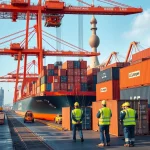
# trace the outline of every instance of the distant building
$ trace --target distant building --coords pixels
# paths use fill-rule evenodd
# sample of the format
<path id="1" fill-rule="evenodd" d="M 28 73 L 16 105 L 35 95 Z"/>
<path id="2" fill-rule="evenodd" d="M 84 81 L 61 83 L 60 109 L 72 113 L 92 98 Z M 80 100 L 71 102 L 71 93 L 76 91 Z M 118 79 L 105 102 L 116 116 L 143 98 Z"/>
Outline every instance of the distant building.
<path id="1" fill-rule="evenodd" d="M 0 91 L 0 106 L 3 106 L 4 104 L 4 88 L 3 90 L 1 86 Z"/>

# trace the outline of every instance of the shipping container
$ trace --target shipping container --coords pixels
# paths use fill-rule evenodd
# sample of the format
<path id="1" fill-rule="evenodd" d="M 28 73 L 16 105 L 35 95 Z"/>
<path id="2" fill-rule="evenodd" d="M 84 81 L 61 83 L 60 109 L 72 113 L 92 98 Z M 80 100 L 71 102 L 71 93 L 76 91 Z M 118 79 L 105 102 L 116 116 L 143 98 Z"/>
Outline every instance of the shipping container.
<path id="1" fill-rule="evenodd" d="M 87 78 L 87 82 L 93 84 L 97 84 L 97 75 L 88 75 Z"/>
<path id="2" fill-rule="evenodd" d="M 130 63 L 128 62 L 117 62 L 115 63 L 107 65 L 109 66 L 104 67 L 100 67 L 101 72 L 102 71 L 113 67 L 121 67 L 119 68 L 125 67 L 130 65 Z"/>
<path id="3" fill-rule="evenodd" d="M 148 49 L 143 50 L 132 55 L 132 62 L 134 62 L 140 59 L 145 58 L 150 58 L 150 48 L 146 48 Z"/>
<path id="4" fill-rule="evenodd" d="M 58 83 L 60 82 L 60 77 L 58 76 L 53 76 L 53 82 Z"/>
<path id="5" fill-rule="evenodd" d="M 74 83 L 68 83 L 68 91 L 73 91 L 74 89 Z"/>
<path id="6" fill-rule="evenodd" d="M 75 91 L 80 91 L 81 90 L 81 86 L 80 83 L 75 83 L 74 86 Z"/>
<path id="7" fill-rule="evenodd" d="M 66 76 L 66 69 L 59 69 L 58 72 L 58 76 Z"/>
<path id="8" fill-rule="evenodd" d="M 81 69 L 80 72 L 81 75 L 86 76 L 87 74 L 87 69 Z"/>
<path id="9" fill-rule="evenodd" d="M 54 69 L 54 76 L 58 76 L 58 69 Z"/>
<path id="10" fill-rule="evenodd" d="M 36 84 L 37 82 L 37 87 L 41 85 L 41 80 L 42 79 L 38 78 Z"/>
<path id="11" fill-rule="evenodd" d="M 142 87 L 130 88 L 120 90 L 120 99 L 126 99 L 133 100 L 144 99 L 148 99 L 149 109 L 150 107 L 150 86 L 140 86 Z"/>
<path id="12" fill-rule="evenodd" d="M 121 68 L 117 67 L 113 67 L 99 72 L 97 74 L 97 83 L 99 83 L 111 80 L 119 80 L 119 69 Z"/>
<path id="13" fill-rule="evenodd" d="M 149 79 L 150 71 L 150 59 L 137 64 L 129 66 L 125 68 L 120 69 L 120 87 L 121 89 L 126 88 L 141 86 L 147 85 L 150 84 L 150 77 Z"/>
<path id="14" fill-rule="evenodd" d="M 47 74 L 47 70 L 43 69 L 41 73 L 41 77 L 48 75 Z"/>
<path id="15" fill-rule="evenodd" d="M 47 76 L 43 76 L 41 79 L 41 85 L 44 84 L 48 83 L 47 82 Z"/>
<path id="16" fill-rule="evenodd" d="M 75 69 L 80 69 L 80 61 L 73 61 L 73 65 Z"/>
<path id="17" fill-rule="evenodd" d="M 91 68 L 93 69 L 88 69 L 87 71 L 87 75 L 97 75 L 97 73 L 101 70 L 98 68 Z"/>
<path id="18" fill-rule="evenodd" d="M 47 76 L 47 83 L 52 83 L 53 81 L 53 76 Z"/>
<path id="19" fill-rule="evenodd" d="M 68 78 L 68 83 L 73 83 L 74 81 L 74 77 L 72 76 L 67 76 Z"/>
<path id="20" fill-rule="evenodd" d="M 87 76 L 81 76 L 81 83 L 87 83 Z"/>
<path id="21" fill-rule="evenodd" d="M 76 83 L 80 83 L 81 79 L 80 81 L 80 76 L 74 76 L 74 82 Z"/>
<path id="22" fill-rule="evenodd" d="M 81 91 L 87 91 L 88 87 L 87 89 L 87 83 L 82 83 L 80 84 L 81 88 L 80 86 Z"/>
<path id="23" fill-rule="evenodd" d="M 62 66 L 62 61 L 56 61 L 54 64 L 54 66 L 59 66 L 57 67 Z"/>
<path id="24" fill-rule="evenodd" d="M 48 64 L 47 66 L 47 70 L 52 70 L 50 69 L 54 70 L 54 64 Z"/>
<path id="25" fill-rule="evenodd" d="M 80 61 L 80 68 L 82 69 L 86 69 L 87 71 L 87 61 Z"/>
<path id="26" fill-rule="evenodd" d="M 73 65 L 73 61 L 66 61 L 64 64 L 63 62 L 62 69 L 73 69 L 74 68 Z"/>
<path id="27" fill-rule="evenodd" d="M 40 86 L 38 86 L 37 89 L 37 94 L 41 93 L 40 92 Z"/>
<path id="28" fill-rule="evenodd" d="M 74 69 L 74 75 L 76 76 L 80 76 L 80 69 Z"/>
<path id="29" fill-rule="evenodd" d="M 41 92 L 47 91 L 51 91 L 51 84 L 42 84 L 41 87 Z"/>
<path id="30" fill-rule="evenodd" d="M 122 136 L 123 134 L 123 128 L 121 124 L 120 123 L 120 117 L 121 105 L 125 102 L 130 102 L 131 108 L 135 109 L 137 112 L 139 116 L 137 122 L 135 130 L 135 135 L 138 135 L 143 134 L 141 135 L 149 134 L 148 125 L 149 124 L 148 119 L 148 111 L 147 100 L 131 100 L 133 101 L 125 100 L 111 100 L 107 101 L 107 107 L 111 108 L 112 114 L 110 129 L 110 134 L 113 135 L 118 136 Z M 96 116 L 100 108 L 102 108 L 101 101 L 97 101 L 99 102 L 93 102 L 92 105 L 92 119 L 93 117 L 92 126 L 94 131 L 98 131 L 99 129 L 98 122 L 98 118 Z"/>
<path id="31" fill-rule="evenodd" d="M 68 76 L 60 76 L 60 82 L 62 83 L 66 83 L 68 78 L 66 77 Z"/>
<path id="32" fill-rule="evenodd" d="M 60 89 L 60 83 L 52 83 L 51 86 L 51 90 L 54 91 L 59 91 Z"/>
<path id="33" fill-rule="evenodd" d="M 72 130 L 72 124 L 71 113 L 73 109 L 74 108 L 68 107 L 63 107 L 62 110 L 62 128 L 65 130 L 70 130 L 68 131 Z M 82 124 L 82 129 L 85 130 L 91 130 L 92 128 L 91 124 L 92 120 L 91 108 L 89 107 L 80 108 L 83 110 L 84 119 L 83 117 Z"/>
<path id="34" fill-rule="evenodd" d="M 130 65 L 132 65 L 143 62 L 144 61 L 150 59 L 148 58 L 141 58 L 143 59 L 139 59 L 135 61 L 130 63 Z"/>
<path id="35" fill-rule="evenodd" d="M 67 84 L 68 83 L 60 83 L 60 89 L 66 91 L 67 91 L 67 87 L 68 89 Z"/>
<path id="36" fill-rule="evenodd" d="M 116 99 L 120 99 L 120 91 L 119 84 L 119 80 L 109 80 L 111 81 L 101 82 L 103 83 L 98 83 L 96 86 L 96 98 L 97 102 L 99 100 L 104 100 L 102 99 L 109 100 Z"/>
<path id="37" fill-rule="evenodd" d="M 54 69 L 50 69 L 48 70 L 47 71 L 47 75 L 49 76 L 53 76 L 54 74 Z"/>
<path id="38" fill-rule="evenodd" d="M 67 69 L 67 76 L 71 76 L 74 75 L 74 69 Z"/>
<path id="39" fill-rule="evenodd" d="M 88 84 L 88 91 L 96 91 L 96 84 Z"/>

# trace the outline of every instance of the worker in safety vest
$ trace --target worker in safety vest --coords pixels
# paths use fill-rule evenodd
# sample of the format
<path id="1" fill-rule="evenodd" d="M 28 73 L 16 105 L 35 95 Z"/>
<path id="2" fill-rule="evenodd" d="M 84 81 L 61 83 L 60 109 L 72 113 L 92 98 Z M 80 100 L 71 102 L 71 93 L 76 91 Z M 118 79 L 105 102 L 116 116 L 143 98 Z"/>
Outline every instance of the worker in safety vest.
<path id="1" fill-rule="evenodd" d="M 110 137 L 109 132 L 110 120 L 112 116 L 112 113 L 110 108 L 106 107 L 106 102 L 104 99 L 101 104 L 102 104 L 102 108 L 100 109 L 99 110 L 97 114 L 97 118 L 99 118 L 99 125 L 100 135 L 100 139 L 101 143 L 97 145 L 101 147 L 102 145 L 102 147 L 105 146 L 104 132 L 105 130 L 106 145 L 109 146 L 110 146 Z"/>
<path id="2" fill-rule="evenodd" d="M 131 103 L 127 102 L 123 105 L 125 106 L 125 110 L 122 112 L 120 112 L 120 120 L 123 121 L 124 130 L 125 142 L 124 146 L 127 147 L 132 147 L 134 146 L 135 138 L 134 132 L 135 132 L 136 119 L 138 118 L 136 111 L 134 109 L 130 108 L 130 104 Z"/>
<path id="3" fill-rule="evenodd" d="M 122 110 L 120 113 L 124 113 L 123 112 L 125 109 L 125 105 L 124 107 L 125 103 L 124 102 L 121 106 Z M 120 124 L 122 125 L 123 131 L 124 129 L 123 122 L 124 121 L 120 120 Z M 122 139 L 123 140 L 125 140 L 124 136 Z"/>
<path id="4" fill-rule="evenodd" d="M 72 124 L 73 136 L 73 141 L 76 142 L 76 128 L 78 128 L 79 133 L 81 140 L 81 142 L 84 142 L 82 130 L 82 124 L 83 114 L 83 110 L 79 108 L 79 104 L 80 103 L 76 102 L 74 104 L 75 109 L 73 110 L 72 111 L 71 116 L 72 120 Z"/>

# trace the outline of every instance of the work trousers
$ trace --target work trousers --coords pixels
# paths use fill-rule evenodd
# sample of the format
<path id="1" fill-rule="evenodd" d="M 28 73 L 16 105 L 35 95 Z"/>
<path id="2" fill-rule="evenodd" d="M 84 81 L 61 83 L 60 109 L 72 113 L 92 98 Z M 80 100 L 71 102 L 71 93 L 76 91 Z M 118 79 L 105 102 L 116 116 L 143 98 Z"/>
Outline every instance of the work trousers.
<path id="1" fill-rule="evenodd" d="M 105 139 L 106 138 L 106 143 L 109 143 L 110 141 L 109 129 L 109 125 L 101 125 L 99 126 L 100 134 L 100 139 L 101 143 L 105 143 Z M 105 137 L 104 139 L 104 131 L 105 133 Z"/>
<path id="2" fill-rule="evenodd" d="M 124 126 L 124 130 L 125 142 L 127 144 L 134 144 L 135 140 L 135 126 L 133 125 L 127 125 L 129 126 Z"/>
<path id="3" fill-rule="evenodd" d="M 76 140 L 76 129 L 78 128 L 79 135 L 82 140 L 83 136 L 82 129 L 82 124 L 72 124 L 73 138 L 73 140 Z"/>

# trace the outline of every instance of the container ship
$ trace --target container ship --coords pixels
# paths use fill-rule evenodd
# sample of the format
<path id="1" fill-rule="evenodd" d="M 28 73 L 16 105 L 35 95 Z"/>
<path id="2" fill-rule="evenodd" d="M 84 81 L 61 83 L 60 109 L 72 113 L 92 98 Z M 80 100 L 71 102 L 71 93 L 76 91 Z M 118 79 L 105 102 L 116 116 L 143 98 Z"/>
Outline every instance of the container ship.
<path id="1" fill-rule="evenodd" d="M 75 101 L 79 102 L 80 106 L 91 106 L 93 101 L 96 101 L 96 93 L 97 73 L 101 70 L 98 68 L 93 68 L 89 70 L 87 70 L 87 61 L 81 61 L 66 61 L 66 62 L 62 64 L 62 62 L 57 62 L 54 64 L 49 64 L 46 66 L 44 66 L 39 78 L 36 81 L 28 83 L 26 89 L 26 95 L 27 96 L 22 99 L 21 98 L 21 90 L 18 91 L 18 96 L 17 94 L 18 99 L 16 103 L 14 103 L 13 108 L 16 112 L 23 115 L 27 110 L 32 110 L 34 113 L 35 118 L 37 118 L 49 120 L 54 120 L 56 114 L 61 114 L 62 112 L 62 107 L 66 107 L 70 106 L 73 107 Z"/>

